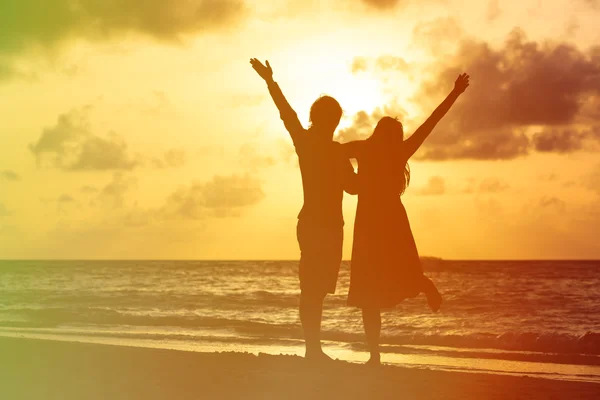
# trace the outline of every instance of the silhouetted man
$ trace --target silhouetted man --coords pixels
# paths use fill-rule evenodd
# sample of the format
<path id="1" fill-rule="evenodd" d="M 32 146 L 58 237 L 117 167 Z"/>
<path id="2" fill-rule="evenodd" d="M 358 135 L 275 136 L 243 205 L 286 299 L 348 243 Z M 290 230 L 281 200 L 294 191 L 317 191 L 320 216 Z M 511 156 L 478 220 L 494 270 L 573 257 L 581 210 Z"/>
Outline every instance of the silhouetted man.
<path id="1" fill-rule="evenodd" d="M 343 227 L 342 199 L 344 190 L 351 194 L 357 194 L 357 179 L 349 159 L 342 154 L 340 144 L 333 141 L 333 134 L 339 123 L 342 115 L 342 109 L 336 100 L 328 96 L 322 96 L 313 103 L 310 112 L 310 126 L 308 130 L 303 128 L 296 114 L 287 101 L 273 77 L 273 72 L 268 61 L 264 65 L 256 59 L 250 59 L 251 65 L 266 82 L 270 93 L 280 113 L 281 118 L 293 141 L 299 159 L 304 195 L 304 204 L 298 216 L 297 237 L 301 252 L 299 274 L 301 290 L 300 303 L 300 317 L 303 327 L 306 346 L 306 358 L 311 360 L 330 359 L 321 349 L 320 330 L 323 302 L 326 293 L 334 293 L 342 257 Z"/>

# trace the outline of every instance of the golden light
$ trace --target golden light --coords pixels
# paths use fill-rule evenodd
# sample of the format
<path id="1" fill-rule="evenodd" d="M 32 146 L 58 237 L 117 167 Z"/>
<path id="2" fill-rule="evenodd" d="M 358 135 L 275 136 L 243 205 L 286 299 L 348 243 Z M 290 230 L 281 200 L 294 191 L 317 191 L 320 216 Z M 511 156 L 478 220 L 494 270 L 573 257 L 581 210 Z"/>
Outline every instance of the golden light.
<path id="1" fill-rule="evenodd" d="M 385 104 L 381 82 L 371 73 L 362 72 L 357 74 L 351 71 L 352 62 L 357 55 L 364 52 L 351 43 L 344 37 L 329 37 L 327 41 L 319 37 L 308 37 L 275 55 L 272 62 L 276 77 L 288 99 L 300 114 L 304 114 L 304 108 L 308 109 L 317 97 L 321 95 L 330 95 L 338 100 L 346 116 L 351 115 L 362 110 L 370 113 L 377 107 Z M 299 58 L 298 54 L 309 55 Z"/>
<path id="2" fill-rule="evenodd" d="M 376 108 L 384 104 L 384 98 L 381 90 L 379 81 L 373 77 L 367 76 L 358 76 L 350 74 L 339 74 L 339 81 L 333 82 L 334 86 L 332 92 L 342 106 L 345 115 L 352 115 L 360 111 L 364 111 L 370 114 Z"/>

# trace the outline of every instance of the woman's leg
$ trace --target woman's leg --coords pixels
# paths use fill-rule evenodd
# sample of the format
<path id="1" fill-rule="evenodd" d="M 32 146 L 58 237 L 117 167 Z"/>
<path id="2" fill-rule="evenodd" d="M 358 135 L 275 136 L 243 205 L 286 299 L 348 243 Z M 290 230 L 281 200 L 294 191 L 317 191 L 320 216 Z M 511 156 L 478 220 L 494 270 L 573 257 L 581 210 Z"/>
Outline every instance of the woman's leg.
<path id="1" fill-rule="evenodd" d="M 442 299 L 441 295 L 437 289 L 432 281 L 428 277 L 423 276 L 423 291 L 427 298 L 428 304 L 433 312 L 437 312 L 442 304 Z"/>
<path id="2" fill-rule="evenodd" d="M 380 309 L 373 307 L 364 307 L 362 310 L 363 321 L 367 342 L 368 347 L 370 354 L 369 364 L 379 364 L 380 362 L 379 344 L 381 325 L 381 316 Z"/>

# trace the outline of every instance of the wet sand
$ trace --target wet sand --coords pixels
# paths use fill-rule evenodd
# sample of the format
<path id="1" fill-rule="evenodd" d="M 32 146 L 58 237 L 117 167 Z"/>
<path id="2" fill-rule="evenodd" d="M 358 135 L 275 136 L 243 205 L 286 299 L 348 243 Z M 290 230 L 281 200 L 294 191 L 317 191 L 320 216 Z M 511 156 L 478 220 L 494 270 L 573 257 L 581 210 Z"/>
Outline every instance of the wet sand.
<path id="1" fill-rule="evenodd" d="M 600 383 L 572 382 L 500 375 L 435 371 L 389 366 L 374 369 L 362 365 L 338 361 L 325 365 L 310 365 L 302 357 L 292 356 L 255 355 L 242 353 L 201 353 L 184 351 L 14 338 L 0 338 L 0 399 L 63 399 L 337 399 L 600 399 Z"/>

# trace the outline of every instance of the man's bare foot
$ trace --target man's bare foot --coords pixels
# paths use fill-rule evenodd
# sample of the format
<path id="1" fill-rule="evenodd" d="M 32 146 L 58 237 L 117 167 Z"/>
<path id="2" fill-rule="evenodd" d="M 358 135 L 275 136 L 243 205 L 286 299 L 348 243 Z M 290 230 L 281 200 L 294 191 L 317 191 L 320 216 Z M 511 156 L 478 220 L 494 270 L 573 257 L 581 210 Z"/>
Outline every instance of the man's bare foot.
<path id="1" fill-rule="evenodd" d="M 379 366 L 381 365 L 380 354 L 371 354 L 370 358 L 369 359 L 365 364 L 367 366 L 374 367 Z"/>
<path id="2" fill-rule="evenodd" d="M 317 351 L 313 351 L 309 352 L 307 351 L 305 354 L 305 359 L 308 361 L 321 363 L 322 362 L 327 362 L 334 361 L 333 359 L 321 350 Z"/>
<path id="3" fill-rule="evenodd" d="M 429 278 L 425 278 L 426 282 L 424 292 L 427 298 L 428 305 L 433 312 L 437 312 L 440 308 L 442 303 L 442 299 L 441 295 L 437 289 L 434 284 Z"/>

